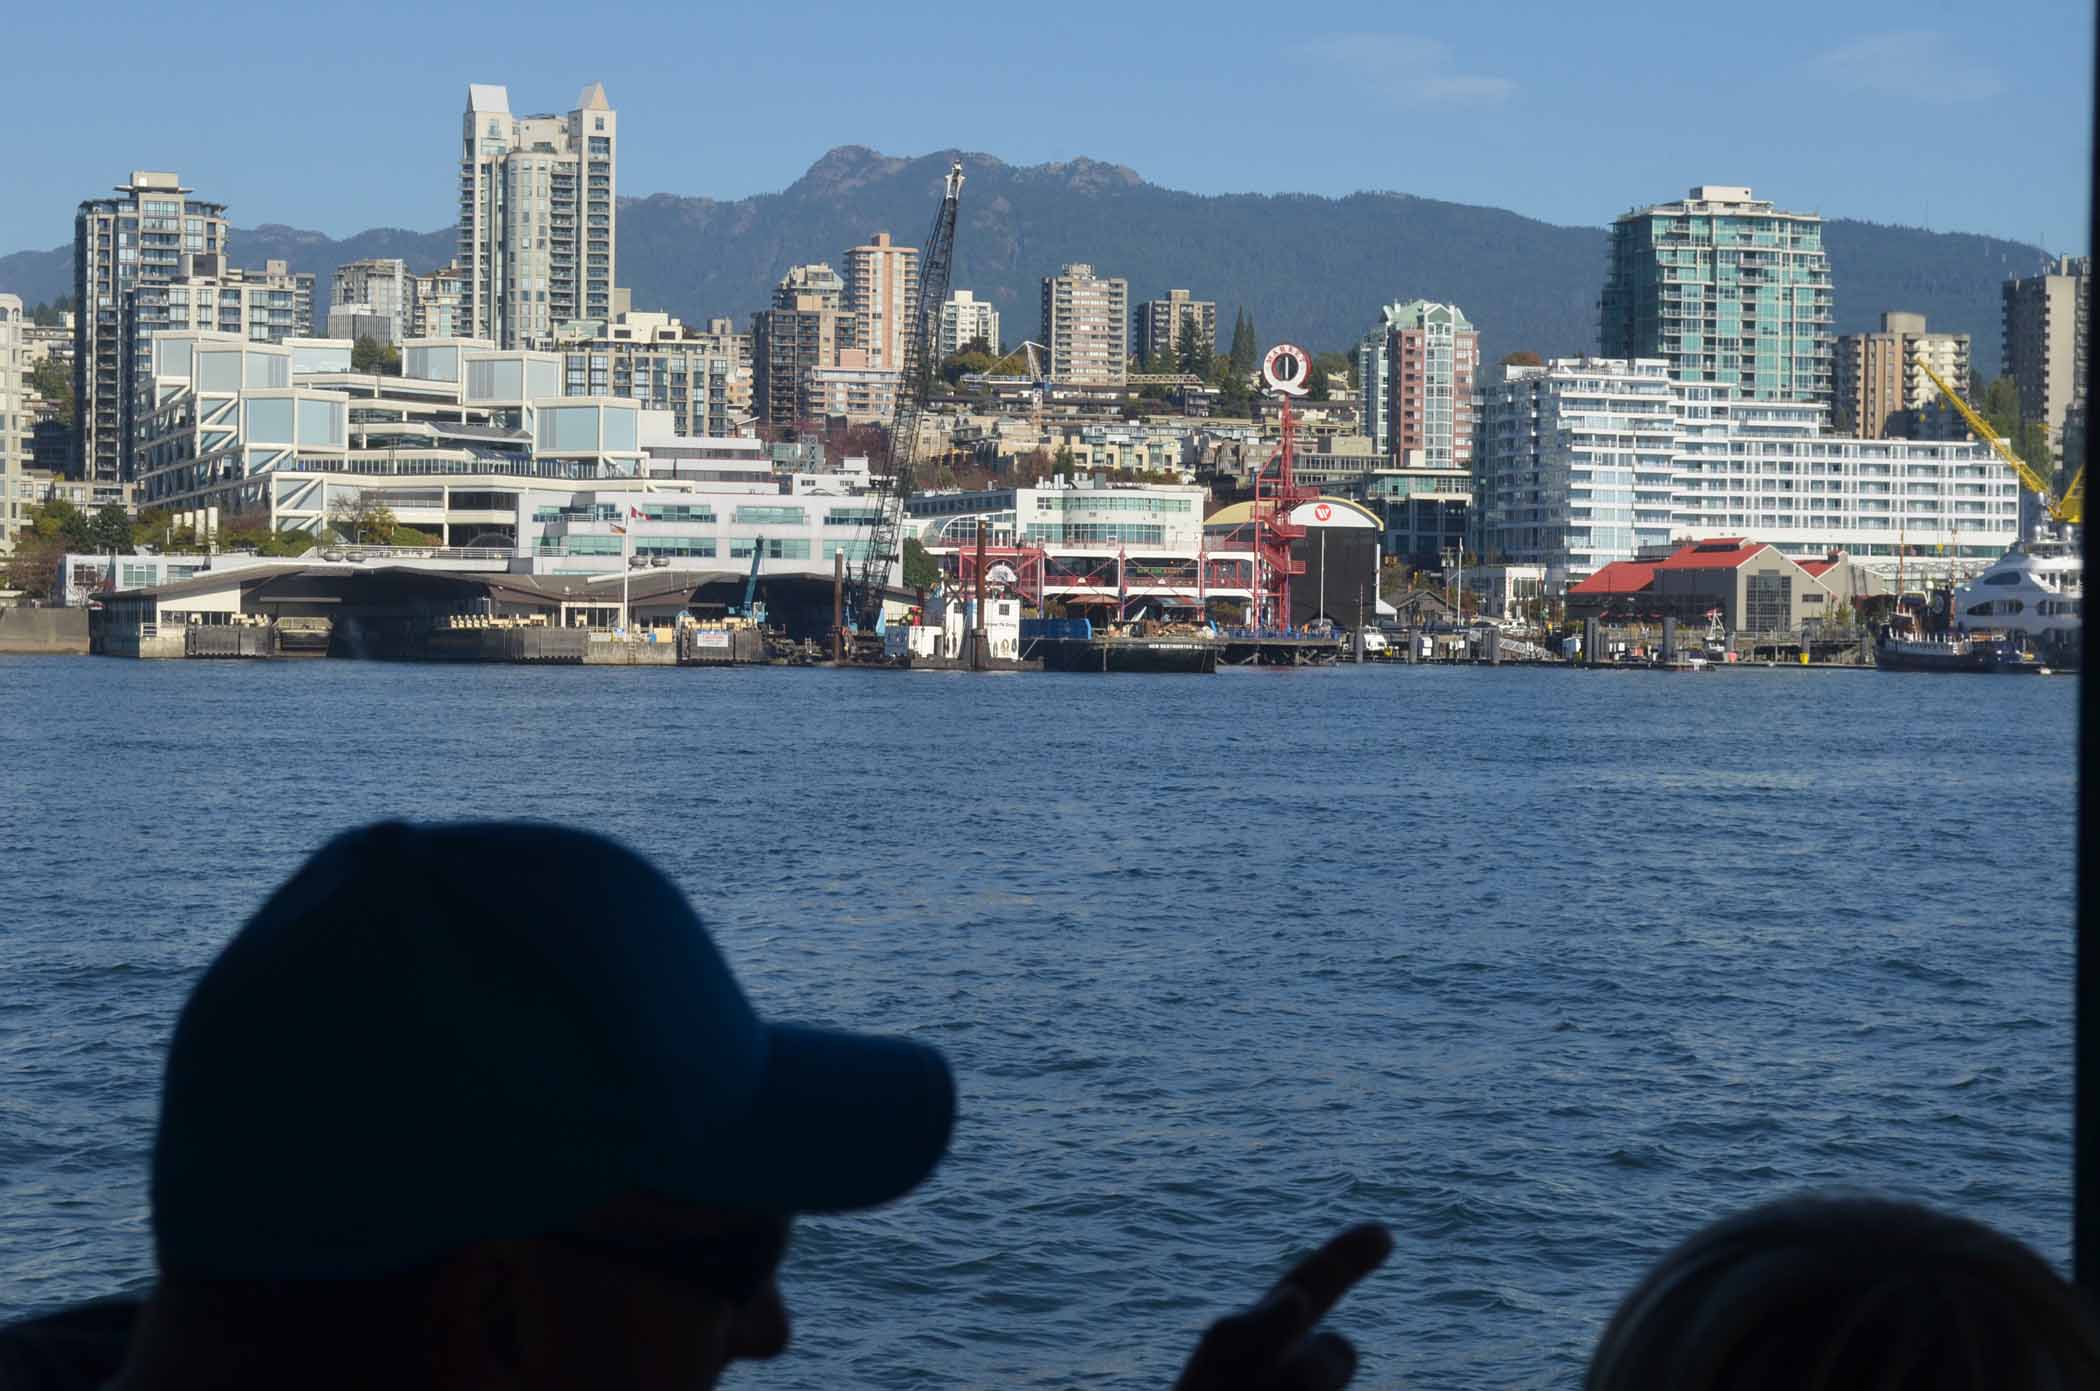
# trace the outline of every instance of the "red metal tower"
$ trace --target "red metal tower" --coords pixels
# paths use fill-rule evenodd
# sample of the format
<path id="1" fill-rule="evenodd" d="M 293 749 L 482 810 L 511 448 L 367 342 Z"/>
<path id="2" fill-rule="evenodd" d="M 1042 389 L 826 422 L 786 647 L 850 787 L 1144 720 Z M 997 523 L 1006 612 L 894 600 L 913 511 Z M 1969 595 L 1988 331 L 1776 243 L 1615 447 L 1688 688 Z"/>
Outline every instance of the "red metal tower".
<path id="1" fill-rule="evenodd" d="M 1286 343 L 1270 349 L 1261 367 L 1265 382 L 1281 403 L 1281 441 L 1279 451 L 1254 474 L 1251 505 L 1255 547 L 1251 622 L 1256 628 L 1291 628 L 1290 579 L 1306 571 L 1305 561 L 1292 555 L 1292 544 L 1306 535 L 1306 529 L 1291 520 L 1292 510 L 1317 495 L 1317 490 L 1296 484 L 1294 476 L 1294 420 L 1291 406 L 1292 398 L 1303 393 L 1311 359 L 1302 350 Z"/>

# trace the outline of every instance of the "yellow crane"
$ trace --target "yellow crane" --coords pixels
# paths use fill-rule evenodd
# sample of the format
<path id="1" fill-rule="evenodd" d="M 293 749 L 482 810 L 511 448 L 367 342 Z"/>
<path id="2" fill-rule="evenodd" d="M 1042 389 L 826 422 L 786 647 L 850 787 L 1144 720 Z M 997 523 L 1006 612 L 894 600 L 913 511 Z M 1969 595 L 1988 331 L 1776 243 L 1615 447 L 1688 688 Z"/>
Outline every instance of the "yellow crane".
<path id="1" fill-rule="evenodd" d="M 2041 499 L 2049 515 L 2055 522 L 2082 525 L 2082 507 L 2084 487 L 2084 469 L 2082 463 L 2061 497 L 2057 496 L 2046 479 L 2008 446 L 1961 396 L 1925 362 L 1915 363 L 1961 416 L 1972 431 L 1985 442 L 2012 468 L 2022 484 Z"/>

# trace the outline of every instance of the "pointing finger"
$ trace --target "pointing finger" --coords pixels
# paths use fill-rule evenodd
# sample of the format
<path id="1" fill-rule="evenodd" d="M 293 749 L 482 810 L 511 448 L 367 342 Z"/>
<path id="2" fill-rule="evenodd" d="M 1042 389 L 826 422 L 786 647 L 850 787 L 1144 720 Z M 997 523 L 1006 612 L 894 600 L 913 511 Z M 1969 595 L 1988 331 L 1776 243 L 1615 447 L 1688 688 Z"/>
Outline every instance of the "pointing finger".
<path id="1" fill-rule="evenodd" d="M 1344 1230 L 1302 1260 L 1279 1281 L 1276 1289 L 1293 1288 L 1303 1293 L 1307 1312 L 1303 1327 L 1308 1329 L 1320 1322 L 1349 1289 L 1385 1262 L 1394 1247 L 1390 1232 L 1381 1224 L 1367 1223 Z"/>

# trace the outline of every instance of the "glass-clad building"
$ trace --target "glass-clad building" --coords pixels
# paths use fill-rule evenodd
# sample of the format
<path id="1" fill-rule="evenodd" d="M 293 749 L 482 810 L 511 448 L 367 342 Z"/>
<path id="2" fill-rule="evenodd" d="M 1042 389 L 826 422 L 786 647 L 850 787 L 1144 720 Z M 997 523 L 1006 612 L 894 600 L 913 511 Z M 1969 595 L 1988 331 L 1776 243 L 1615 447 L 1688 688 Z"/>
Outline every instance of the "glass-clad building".
<path id="1" fill-rule="evenodd" d="M 1766 200 L 1755 200 L 1749 187 L 1702 185 L 1681 200 L 1626 212 L 1613 224 L 1606 280 L 1600 304 L 1600 356 L 1607 359 L 1662 358 L 1675 380 L 1729 385 L 1747 399 L 1810 402 L 1829 408 L 1834 400 L 1834 337 L 1830 272 L 1819 214 L 1782 211 Z"/>

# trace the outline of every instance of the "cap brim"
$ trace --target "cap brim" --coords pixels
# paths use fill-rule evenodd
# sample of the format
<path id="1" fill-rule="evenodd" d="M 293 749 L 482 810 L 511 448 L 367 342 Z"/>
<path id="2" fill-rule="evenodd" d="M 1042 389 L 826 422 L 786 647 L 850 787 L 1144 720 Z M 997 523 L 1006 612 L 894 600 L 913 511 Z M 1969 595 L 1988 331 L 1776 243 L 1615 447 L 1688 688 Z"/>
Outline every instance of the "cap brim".
<path id="1" fill-rule="evenodd" d="M 947 1064 L 938 1051 L 903 1039 L 845 1033 L 790 1025 L 768 1024 L 768 1054 L 759 1091 L 736 1136 L 695 1176 L 708 1191 L 691 1195 L 712 1204 L 776 1212 L 835 1212 L 874 1206 L 898 1198 L 926 1180 L 944 1155 L 955 1117 L 955 1089 Z"/>

